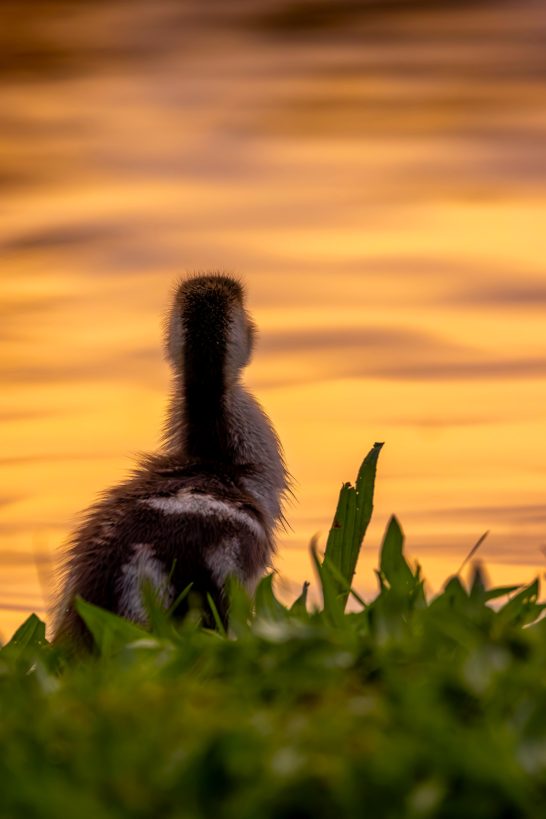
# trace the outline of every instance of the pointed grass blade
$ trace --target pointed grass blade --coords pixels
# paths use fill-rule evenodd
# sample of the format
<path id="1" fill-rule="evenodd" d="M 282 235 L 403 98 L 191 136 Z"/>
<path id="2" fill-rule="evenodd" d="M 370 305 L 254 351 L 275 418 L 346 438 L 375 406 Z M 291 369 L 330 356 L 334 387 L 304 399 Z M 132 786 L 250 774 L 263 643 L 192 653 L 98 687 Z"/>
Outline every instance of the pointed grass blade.
<path id="1" fill-rule="evenodd" d="M 308 580 L 303 583 L 302 591 L 298 598 L 294 602 L 290 608 L 290 614 L 295 615 L 302 618 L 306 618 L 308 616 L 307 607 L 307 600 L 309 585 Z"/>
<path id="2" fill-rule="evenodd" d="M 149 633 L 134 623 L 126 619 L 92 604 L 77 596 L 74 602 L 76 610 L 91 633 L 97 648 L 100 654 L 106 656 L 112 655 L 129 643 L 140 639 L 149 638 Z"/>
<path id="3" fill-rule="evenodd" d="M 35 614 L 31 614 L 16 631 L 8 643 L 2 648 L 2 652 L 14 659 L 21 657 L 28 649 L 39 649 L 47 644 L 45 633 L 45 623 Z"/>
<path id="4" fill-rule="evenodd" d="M 288 610 L 279 601 L 274 594 L 273 585 L 273 572 L 262 578 L 256 589 L 255 596 L 255 606 L 256 616 L 263 619 L 275 621 L 287 619 Z"/>
<path id="5" fill-rule="evenodd" d="M 537 577 L 532 583 L 525 587 L 511 598 L 497 613 L 496 624 L 498 629 L 511 625 L 523 626 L 535 622 L 546 608 L 546 604 L 538 604 L 539 590 L 539 581 Z"/>
<path id="6" fill-rule="evenodd" d="M 483 533 L 476 543 L 469 552 L 464 559 L 459 568 L 457 574 L 460 574 L 462 570 L 469 561 L 475 554 L 482 545 L 485 540 L 489 534 L 489 529 Z"/>
<path id="7" fill-rule="evenodd" d="M 347 483 L 342 486 L 334 519 L 329 535 L 324 556 L 324 564 L 333 565 L 343 577 L 344 584 L 337 583 L 343 606 L 345 607 L 351 586 L 363 540 L 373 512 L 373 499 L 377 462 L 383 443 L 376 443 L 361 465 L 354 487 Z"/>
<path id="8" fill-rule="evenodd" d="M 414 576 L 403 554 L 404 537 L 400 526 L 396 517 L 392 515 L 386 531 L 381 549 L 380 564 L 381 572 L 387 581 L 391 589 L 404 594 L 414 585 Z"/>
<path id="9" fill-rule="evenodd" d="M 226 637 L 227 633 L 219 613 L 215 602 L 211 594 L 207 592 L 207 601 L 211 611 L 215 625 L 216 629 L 221 636 Z"/>

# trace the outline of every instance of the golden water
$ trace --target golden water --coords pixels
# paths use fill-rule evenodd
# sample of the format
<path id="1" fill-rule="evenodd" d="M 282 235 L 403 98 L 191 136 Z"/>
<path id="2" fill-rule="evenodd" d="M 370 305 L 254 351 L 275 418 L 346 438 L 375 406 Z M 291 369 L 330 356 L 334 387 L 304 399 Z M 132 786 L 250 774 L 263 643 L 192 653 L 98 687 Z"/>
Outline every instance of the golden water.
<path id="1" fill-rule="evenodd" d="M 44 608 L 52 557 L 96 492 L 127 474 L 134 453 L 157 446 L 169 378 L 161 356 L 161 320 L 174 281 L 187 270 L 223 269 L 241 274 L 262 336 L 246 380 L 272 416 L 284 444 L 298 502 L 286 509 L 293 531 L 280 535 L 277 565 L 290 590 L 312 574 L 306 548 L 312 534 L 327 532 L 340 483 L 354 476 L 361 458 L 375 440 L 387 441 L 380 464 L 375 517 L 358 576 L 360 587 L 370 594 L 378 544 L 388 516 L 396 511 L 406 531 L 409 553 L 420 560 L 433 589 L 455 570 L 481 533 L 492 529 L 481 551 L 494 581 L 526 581 L 541 569 L 546 532 L 546 202 L 544 10 L 540 2 L 344 4 L 345 13 L 326 15 L 310 1 L 307 14 L 290 12 L 291 3 L 163 3 L 8 4 L 2 38 L 0 180 L 3 185 L 2 242 L 0 565 L 0 629 L 7 635 L 28 611 Z"/>

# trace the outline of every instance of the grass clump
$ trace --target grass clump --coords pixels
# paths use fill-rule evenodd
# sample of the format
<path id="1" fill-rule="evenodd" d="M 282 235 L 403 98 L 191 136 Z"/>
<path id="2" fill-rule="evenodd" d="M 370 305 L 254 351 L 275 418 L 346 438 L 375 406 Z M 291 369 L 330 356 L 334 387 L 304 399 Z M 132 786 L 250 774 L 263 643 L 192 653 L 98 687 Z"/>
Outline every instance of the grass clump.
<path id="1" fill-rule="evenodd" d="M 252 602 L 234 582 L 231 589 L 230 634 L 202 629 L 197 616 L 177 624 L 150 599 L 150 632 L 80 600 L 78 609 L 95 637 L 97 655 L 74 661 L 46 641 L 44 624 L 33 614 L 0 653 L 0 817 L 55 817 L 186 817 L 224 819 L 316 819 L 336 817 L 423 817 L 496 819 L 546 816 L 546 628 L 537 581 L 529 586 L 489 589 L 478 566 L 468 587 L 455 575 L 436 598 L 426 599 L 420 570 L 405 559 L 401 527 L 392 517 L 381 547 L 378 596 L 366 603 L 350 588 L 363 536 L 371 516 L 375 473 L 380 444 L 365 459 L 354 487 L 344 484 L 323 559 L 314 546 L 312 552 L 324 606 L 312 609 L 307 602 L 307 587 L 290 607 L 277 600 L 270 575 L 262 581 Z M 350 594 L 356 599 L 355 611 L 345 612 Z"/>

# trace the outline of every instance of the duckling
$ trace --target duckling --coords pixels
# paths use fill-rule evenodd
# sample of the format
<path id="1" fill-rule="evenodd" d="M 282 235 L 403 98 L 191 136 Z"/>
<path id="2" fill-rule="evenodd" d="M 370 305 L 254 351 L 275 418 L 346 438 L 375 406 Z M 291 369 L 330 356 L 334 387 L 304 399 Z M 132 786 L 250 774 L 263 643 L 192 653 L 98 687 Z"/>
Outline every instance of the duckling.
<path id="1" fill-rule="evenodd" d="M 166 325 L 166 354 L 173 371 L 173 387 L 161 451 L 143 458 L 131 478 L 107 491 L 88 511 L 71 540 L 65 562 L 60 593 L 54 616 L 54 640 L 78 646 L 92 646 L 91 637 L 73 605 L 76 596 L 143 625 L 148 617 L 142 595 L 145 583 L 153 587 L 155 597 L 167 608 L 190 583 L 193 594 L 201 597 L 205 611 L 207 594 L 211 595 L 223 623 L 227 623 L 226 583 L 234 575 L 251 593 L 273 558 L 275 529 L 282 518 L 282 501 L 289 485 L 281 445 L 274 429 L 263 409 L 241 383 L 241 372 L 250 360 L 255 340 L 255 326 L 245 307 L 245 294 L 242 284 L 231 276 L 216 273 L 189 277 L 178 286 Z M 185 603 L 176 614 L 183 616 Z"/>

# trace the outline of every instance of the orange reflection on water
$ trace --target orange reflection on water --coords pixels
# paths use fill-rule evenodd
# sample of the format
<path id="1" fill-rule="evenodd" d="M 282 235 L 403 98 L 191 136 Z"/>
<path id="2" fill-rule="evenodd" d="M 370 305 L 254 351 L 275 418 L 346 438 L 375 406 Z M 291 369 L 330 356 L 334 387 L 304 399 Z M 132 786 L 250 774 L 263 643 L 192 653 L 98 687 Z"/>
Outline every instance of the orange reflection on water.
<path id="1" fill-rule="evenodd" d="M 527 581 L 544 563 L 540 547 L 546 540 L 546 367 L 544 317 L 546 302 L 544 54 L 539 35 L 546 24 L 546 11 L 532 0 L 502 4 L 406 3 L 389 13 L 359 3 L 345 20 L 332 13 L 322 29 L 304 18 L 282 17 L 279 2 L 218 4 L 208 16 L 194 3 L 79 4 L 66 19 L 45 14 L 39 25 L 12 31 L 1 77 L 6 126 L 0 138 L 0 173 L 10 206 L 3 216 L 2 284 L 0 550 L 0 629 L 7 635 L 27 611 L 44 606 L 50 582 L 46 564 L 35 556 L 53 555 L 95 493 L 126 475 L 135 453 L 157 447 L 168 390 L 168 372 L 161 355 L 161 320 L 174 282 L 185 270 L 226 269 L 243 275 L 261 339 L 247 379 L 279 428 L 298 501 L 286 510 L 293 530 L 280 534 L 277 566 L 292 588 L 311 574 L 306 545 L 315 532 L 327 533 L 340 483 L 354 476 L 361 458 L 375 439 L 387 441 L 380 462 L 375 515 L 357 581 L 368 595 L 375 588 L 372 569 L 387 516 L 396 511 L 407 533 L 409 553 L 420 560 L 433 589 L 458 567 L 483 530 L 492 529 L 481 551 L 495 582 Z"/>

